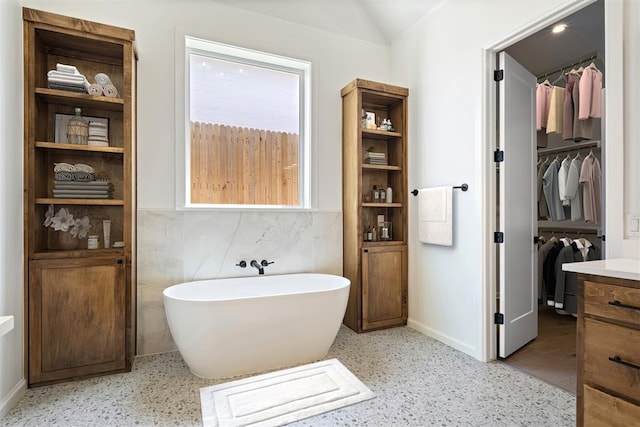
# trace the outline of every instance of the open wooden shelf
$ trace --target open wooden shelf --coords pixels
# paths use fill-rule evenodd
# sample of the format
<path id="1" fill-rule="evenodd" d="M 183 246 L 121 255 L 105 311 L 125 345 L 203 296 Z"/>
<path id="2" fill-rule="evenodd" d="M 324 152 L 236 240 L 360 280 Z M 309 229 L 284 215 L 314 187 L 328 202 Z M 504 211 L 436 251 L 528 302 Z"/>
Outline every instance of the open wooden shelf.
<path id="1" fill-rule="evenodd" d="M 400 171 L 403 169 L 399 166 L 391 165 L 381 165 L 369 164 L 363 163 L 362 166 L 363 169 L 377 170 L 394 171 Z"/>
<path id="2" fill-rule="evenodd" d="M 124 148 L 114 147 L 107 147 L 97 146 L 83 145 L 73 144 L 59 143 L 40 141 L 35 141 L 35 148 L 42 148 L 56 150 L 68 150 L 86 152 L 109 153 L 124 154 Z"/>
<path id="3" fill-rule="evenodd" d="M 401 203 L 362 203 L 362 207 L 381 208 L 402 208 L 403 204 Z"/>
<path id="4" fill-rule="evenodd" d="M 86 205 L 109 206 L 120 206 L 124 205 L 124 200 L 118 199 L 97 199 L 75 198 L 36 198 L 35 203 L 49 205 L 47 204 L 60 205 Z"/>
<path id="5" fill-rule="evenodd" d="M 100 256 L 124 256 L 124 248 L 112 248 L 108 249 L 90 249 L 62 250 L 50 250 L 34 253 L 32 259 L 50 259 L 73 258 L 93 257 Z"/>
<path id="6" fill-rule="evenodd" d="M 35 93 L 49 103 L 54 104 L 64 105 L 72 107 L 93 108 L 114 111 L 122 112 L 124 108 L 124 100 L 121 98 L 112 98 L 101 96 L 95 96 L 81 93 L 45 88 L 35 88 Z"/>
<path id="7" fill-rule="evenodd" d="M 398 138 L 402 138 L 402 134 L 398 132 L 390 131 L 386 131 L 374 129 L 361 129 L 362 131 L 363 137 L 378 139 Z"/>

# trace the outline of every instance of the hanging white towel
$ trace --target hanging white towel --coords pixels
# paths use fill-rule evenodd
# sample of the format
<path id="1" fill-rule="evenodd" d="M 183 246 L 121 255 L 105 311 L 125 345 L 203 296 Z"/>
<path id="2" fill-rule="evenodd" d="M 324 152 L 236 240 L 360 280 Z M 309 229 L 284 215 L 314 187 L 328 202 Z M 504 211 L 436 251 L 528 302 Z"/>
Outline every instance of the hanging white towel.
<path id="1" fill-rule="evenodd" d="M 424 243 L 452 246 L 453 241 L 452 218 L 452 186 L 422 189 L 418 191 L 418 200 L 419 240 Z"/>

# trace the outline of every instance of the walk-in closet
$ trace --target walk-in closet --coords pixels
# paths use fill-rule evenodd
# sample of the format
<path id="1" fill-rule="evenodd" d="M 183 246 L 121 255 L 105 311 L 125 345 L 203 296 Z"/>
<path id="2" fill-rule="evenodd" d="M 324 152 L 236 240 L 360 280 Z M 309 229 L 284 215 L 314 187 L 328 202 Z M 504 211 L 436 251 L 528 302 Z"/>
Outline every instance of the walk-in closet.
<path id="1" fill-rule="evenodd" d="M 606 121 L 604 107 L 604 0 L 599 0 L 549 27 L 505 49 L 506 53 L 537 78 L 535 107 L 536 151 L 535 178 L 537 233 L 533 240 L 537 247 L 537 279 L 531 282 L 538 297 L 538 320 L 537 337 L 502 360 L 513 366 L 574 393 L 576 389 L 576 346 L 577 278 L 575 273 L 567 273 L 562 270 L 563 263 L 602 259 L 605 253 L 604 206 L 605 199 L 603 178 L 605 166 L 603 132 Z"/>

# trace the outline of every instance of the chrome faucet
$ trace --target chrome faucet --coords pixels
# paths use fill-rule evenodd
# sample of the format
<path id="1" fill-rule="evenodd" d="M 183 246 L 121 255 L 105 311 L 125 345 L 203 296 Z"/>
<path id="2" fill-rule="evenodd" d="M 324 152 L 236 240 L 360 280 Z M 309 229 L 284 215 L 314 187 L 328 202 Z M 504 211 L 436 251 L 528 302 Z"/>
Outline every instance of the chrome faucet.
<path id="1" fill-rule="evenodd" d="M 264 274 L 264 269 L 256 260 L 252 260 L 250 263 L 250 266 L 255 268 L 258 269 L 259 274 L 262 275 Z"/>

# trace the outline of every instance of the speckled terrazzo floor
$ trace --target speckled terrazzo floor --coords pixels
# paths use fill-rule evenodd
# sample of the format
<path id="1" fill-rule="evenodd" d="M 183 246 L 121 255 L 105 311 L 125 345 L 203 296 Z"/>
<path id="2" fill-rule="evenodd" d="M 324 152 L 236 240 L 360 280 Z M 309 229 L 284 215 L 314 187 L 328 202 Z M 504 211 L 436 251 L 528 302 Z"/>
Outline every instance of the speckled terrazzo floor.
<path id="1" fill-rule="evenodd" d="M 567 392 L 517 370 L 501 362 L 483 363 L 409 328 L 396 328 L 358 335 L 343 326 L 327 358 L 337 358 L 378 396 L 374 399 L 297 422 L 293 426 L 562 426 L 575 426 L 575 397 Z M 132 372 L 69 383 L 31 389 L 0 422 L 1 426 L 92 426 L 171 425 L 190 426 L 201 425 L 199 388 L 221 382 L 198 378 L 192 375 L 177 352 L 136 358 Z"/>

